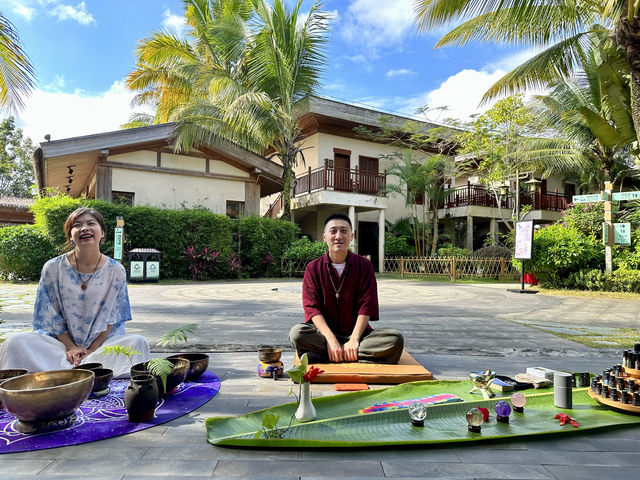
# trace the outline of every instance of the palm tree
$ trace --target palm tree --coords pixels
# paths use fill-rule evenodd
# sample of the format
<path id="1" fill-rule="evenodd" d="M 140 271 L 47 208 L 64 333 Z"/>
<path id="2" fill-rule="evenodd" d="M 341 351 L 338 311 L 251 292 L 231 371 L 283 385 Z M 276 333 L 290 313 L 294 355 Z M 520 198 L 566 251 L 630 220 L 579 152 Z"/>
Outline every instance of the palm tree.
<path id="1" fill-rule="evenodd" d="M 199 144 L 213 143 L 228 139 L 253 151 L 279 159 L 283 166 L 284 209 L 283 218 L 290 219 L 290 195 L 293 167 L 302 157 L 300 117 L 304 112 L 295 104 L 316 90 L 324 59 L 323 48 L 325 42 L 327 17 L 321 10 L 321 3 L 316 0 L 305 19 L 301 12 L 302 0 L 288 11 L 284 0 L 274 0 L 272 7 L 264 0 L 185 0 L 186 16 L 193 42 L 182 40 L 167 32 L 155 33 L 138 47 L 139 66 L 129 77 L 129 87 L 141 91 L 137 101 L 157 106 L 156 121 L 178 121 L 175 136 L 175 150 L 187 150 Z"/>
<path id="2" fill-rule="evenodd" d="M 24 108 L 23 96 L 27 96 L 32 90 L 35 84 L 35 75 L 34 70 L 29 61 L 20 44 L 20 39 L 11 22 L 0 13 L 0 106 L 14 112 Z"/>
<path id="3" fill-rule="evenodd" d="M 497 2 L 493 0 L 415 0 L 414 4 L 418 29 L 425 30 L 446 24 L 455 19 L 464 21 L 440 39 L 437 46 L 453 44 L 461 45 L 474 40 L 503 42 L 545 49 L 506 75 L 492 86 L 485 95 L 485 99 L 530 88 L 538 88 L 568 77 L 580 66 L 580 61 L 593 46 L 600 43 L 601 36 L 613 33 L 613 40 L 624 51 L 631 76 L 631 109 L 636 132 L 640 135 L 640 44 L 636 41 L 640 34 L 640 2 L 629 0 L 514 0 Z"/>
<path id="4" fill-rule="evenodd" d="M 574 170 L 578 177 L 591 170 L 599 180 L 602 189 L 605 181 L 620 179 L 629 173 L 632 155 L 629 146 L 637 137 L 630 112 L 629 75 L 627 62 L 619 48 L 608 46 L 603 42 L 600 49 L 592 49 L 581 61 L 583 69 L 571 78 L 554 83 L 549 94 L 536 96 L 533 106 L 533 115 L 543 125 L 547 125 L 547 134 L 550 138 L 531 139 L 528 143 L 527 160 L 537 162 L 549 174 Z"/>

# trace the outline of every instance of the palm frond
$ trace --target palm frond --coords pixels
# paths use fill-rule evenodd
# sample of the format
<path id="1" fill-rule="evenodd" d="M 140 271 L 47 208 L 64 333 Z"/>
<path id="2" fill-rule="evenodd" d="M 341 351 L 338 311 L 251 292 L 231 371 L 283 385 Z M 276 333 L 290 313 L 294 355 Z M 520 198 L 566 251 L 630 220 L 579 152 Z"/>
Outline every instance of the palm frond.
<path id="1" fill-rule="evenodd" d="M 13 25 L 7 18 L 0 14 L 0 106 L 14 112 L 24 109 L 23 97 L 28 96 L 35 86 L 35 72 L 27 56 L 23 50 L 18 34 Z"/>

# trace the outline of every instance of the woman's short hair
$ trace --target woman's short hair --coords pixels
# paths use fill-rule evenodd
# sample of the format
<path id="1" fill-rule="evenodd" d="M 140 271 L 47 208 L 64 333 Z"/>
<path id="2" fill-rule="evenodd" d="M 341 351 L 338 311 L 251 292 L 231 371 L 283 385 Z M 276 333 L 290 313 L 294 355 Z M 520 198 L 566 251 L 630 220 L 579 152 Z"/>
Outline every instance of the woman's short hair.
<path id="1" fill-rule="evenodd" d="M 74 225 L 78 218 L 82 216 L 87 214 L 94 218 L 97 221 L 101 228 L 102 232 L 105 232 L 106 228 L 102 214 L 96 210 L 90 208 L 84 207 L 80 207 L 69 214 L 64 224 L 64 232 L 67 240 L 65 245 L 68 247 L 71 245 L 71 231 Z"/>

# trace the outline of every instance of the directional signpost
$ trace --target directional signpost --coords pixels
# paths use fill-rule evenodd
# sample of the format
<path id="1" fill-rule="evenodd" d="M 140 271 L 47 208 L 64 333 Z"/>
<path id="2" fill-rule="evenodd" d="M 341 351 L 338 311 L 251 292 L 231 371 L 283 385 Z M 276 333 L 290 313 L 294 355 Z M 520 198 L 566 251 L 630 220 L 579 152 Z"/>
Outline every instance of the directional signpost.
<path id="1" fill-rule="evenodd" d="M 591 203 L 600 202 L 604 201 L 601 194 L 588 194 L 584 195 L 574 195 L 572 198 L 572 202 L 575 203 Z"/>
<path id="2" fill-rule="evenodd" d="M 616 201 L 635 200 L 640 199 L 640 191 L 629 191 L 627 192 L 621 192 L 613 193 L 612 196 L 612 201 Z"/>

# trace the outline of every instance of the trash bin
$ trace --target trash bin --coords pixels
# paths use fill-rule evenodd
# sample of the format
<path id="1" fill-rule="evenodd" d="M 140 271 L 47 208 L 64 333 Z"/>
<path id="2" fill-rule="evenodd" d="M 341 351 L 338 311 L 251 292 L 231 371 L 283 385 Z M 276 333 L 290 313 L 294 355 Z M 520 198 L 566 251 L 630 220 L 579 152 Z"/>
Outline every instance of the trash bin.
<path id="1" fill-rule="evenodd" d="M 152 248 L 137 248 L 130 250 L 128 253 L 129 265 L 129 280 L 133 282 L 154 281 L 159 281 L 161 252 Z"/>

